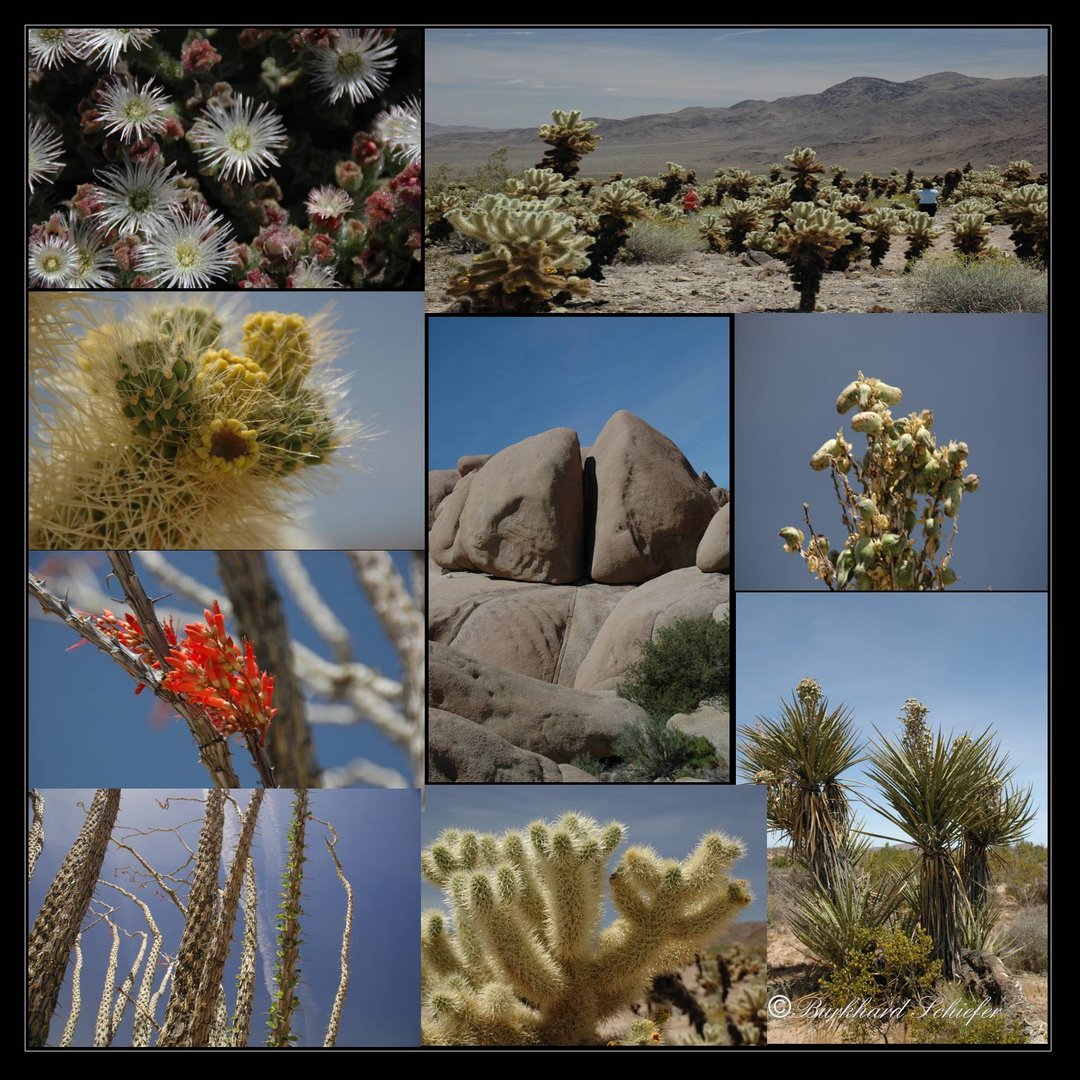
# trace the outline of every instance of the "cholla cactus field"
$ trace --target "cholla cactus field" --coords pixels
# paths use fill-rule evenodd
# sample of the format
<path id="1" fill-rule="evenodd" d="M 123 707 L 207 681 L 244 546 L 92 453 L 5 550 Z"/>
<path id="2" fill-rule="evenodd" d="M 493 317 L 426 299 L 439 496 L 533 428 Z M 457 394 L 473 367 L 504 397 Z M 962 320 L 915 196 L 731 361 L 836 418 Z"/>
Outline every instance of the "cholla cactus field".
<path id="1" fill-rule="evenodd" d="M 29 946 L 30 1046 L 177 1048 L 200 1047 L 416 1045 L 419 1025 L 405 1000 L 416 997 L 417 978 L 397 974 L 398 957 L 385 943 L 404 950 L 414 931 L 414 916 L 400 902 L 416 884 L 405 838 L 415 835 L 419 799 L 415 792 L 345 792 L 228 792 L 175 789 L 79 791 L 54 789 L 30 794 L 43 803 L 48 837 L 42 857 L 54 879 L 34 881 L 28 902 L 32 923 Z M 380 1009 L 387 997 L 398 1001 L 400 1019 L 389 1020 Z M 361 966 L 366 978 L 349 981 L 352 966 Z M 388 853 L 387 836 L 403 850 Z"/>
<path id="2" fill-rule="evenodd" d="M 717 832 L 704 836 L 684 861 L 665 859 L 648 847 L 631 847 L 621 855 L 609 877 L 608 861 L 625 839 L 626 828 L 616 821 L 603 825 L 579 813 L 567 813 L 555 822 L 537 820 L 524 829 L 496 835 L 449 828 L 420 856 L 424 877 L 444 891 L 447 906 L 424 913 L 421 931 L 422 992 L 426 1015 L 423 1040 L 427 1045 L 586 1045 L 606 1042 L 599 1031 L 603 1022 L 643 995 L 652 977 L 691 962 L 697 950 L 752 900 L 746 882 L 728 876 L 729 867 L 744 854 L 743 843 Z M 621 1040 L 632 1044 L 661 1041 L 659 1028 L 640 1023 Z M 618 917 L 601 931 L 607 881 Z"/>
<path id="3" fill-rule="evenodd" d="M 415 29 L 153 28 L 89 29 L 52 27 L 28 29 L 27 167 L 30 285 L 39 288 L 416 288 L 420 281 L 421 31 Z"/>

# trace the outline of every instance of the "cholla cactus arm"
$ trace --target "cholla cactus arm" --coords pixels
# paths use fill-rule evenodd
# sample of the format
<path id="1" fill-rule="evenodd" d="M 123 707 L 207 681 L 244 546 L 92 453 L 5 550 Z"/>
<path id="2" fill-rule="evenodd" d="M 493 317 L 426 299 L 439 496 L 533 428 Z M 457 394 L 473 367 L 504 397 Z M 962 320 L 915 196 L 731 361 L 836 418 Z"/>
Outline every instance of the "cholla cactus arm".
<path id="1" fill-rule="evenodd" d="M 195 1046 L 214 1045 L 212 1031 L 218 1023 L 222 995 L 221 983 L 227 958 L 232 946 L 234 928 L 258 816 L 265 792 L 261 787 L 252 791 L 243 819 L 235 851 L 228 873 L 215 926 L 204 952 L 204 967 L 200 980 L 198 995 L 193 1007 L 189 1028 L 188 1045 Z"/>
<path id="2" fill-rule="evenodd" d="M 74 946 L 75 961 L 72 968 L 71 989 L 71 1005 L 67 1020 L 59 1042 L 60 1047 L 70 1047 L 76 1029 L 81 1011 L 81 973 L 83 962 L 80 933 L 76 938 Z"/>
<path id="3" fill-rule="evenodd" d="M 220 869 L 224 821 L 225 793 L 218 789 L 212 789 L 207 794 L 205 812 L 195 862 L 194 875 L 187 906 L 186 919 L 177 954 L 172 989 L 158 1042 L 159 1046 L 179 1047 L 191 1045 L 192 1025 L 201 988 L 207 951 L 212 948 L 217 918 L 218 881 Z"/>
<path id="4" fill-rule="evenodd" d="M 574 191 L 575 186 L 573 182 L 563 179 L 560 174 L 549 168 L 532 168 L 524 171 L 520 178 L 512 178 L 507 181 L 504 188 L 505 194 L 513 198 L 523 200 L 556 198 L 560 199 Z"/>
<path id="5" fill-rule="evenodd" d="M 346 908 L 343 926 L 340 959 L 340 976 L 332 1007 L 324 1042 L 324 1047 L 335 1047 L 350 976 L 349 962 L 353 917 L 354 894 L 352 885 L 346 876 L 336 849 L 338 834 L 331 824 L 316 818 L 312 818 L 329 831 L 330 837 L 324 838 L 328 852 L 333 860 L 338 878 L 346 894 Z"/>
<path id="6" fill-rule="evenodd" d="M 305 857 L 305 835 L 308 816 L 308 791 L 301 789 L 295 793 L 289 829 L 287 859 L 282 881 L 281 899 L 277 919 L 277 965 L 274 977 L 275 988 L 268 1019 L 269 1034 L 267 1046 L 283 1048 L 291 1045 L 295 1038 L 291 1029 L 292 1016 L 299 1002 L 296 991 L 300 975 L 299 961 L 301 901 Z"/>
<path id="7" fill-rule="evenodd" d="M 49 889 L 34 921 L 28 944 L 27 982 L 28 1037 L 30 1046 L 45 1046 L 67 964 L 91 900 L 117 816 L 120 800 L 120 789 L 99 789 L 95 794 L 79 834 L 69 850 Z"/>
<path id="8" fill-rule="evenodd" d="M 728 880 L 725 867 L 742 853 L 741 844 L 711 833 L 683 864 L 663 860 L 641 848 L 625 854 L 610 881 L 620 918 L 600 936 L 607 862 L 626 834 L 618 822 L 603 826 L 583 815 L 570 813 L 553 823 L 539 821 L 502 837 L 449 829 L 420 858 L 424 875 L 444 890 L 452 919 L 437 910 L 424 913 L 421 931 L 422 982 L 425 1004 L 433 1016 L 423 1032 L 427 1044 L 583 1045 L 598 1042 L 601 1022 L 639 995 L 650 976 L 689 959 L 695 947 L 750 900 L 744 883 Z"/>
<path id="9" fill-rule="evenodd" d="M 580 110 L 567 111 L 553 110 L 552 123 L 540 126 L 538 136 L 551 147 L 537 167 L 541 169 L 550 169 L 566 180 L 578 173 L 580 160 L 586 154 L 594 150 L 600 137 L 593 133 L 597 125 L 593 122 L 583 120 Z"/>
<path id="10" fill-rule="evenodd" d="M 119 951 L 119 928 L 107 915 L 103 918 L 111 933 L 111 944 L 103 982 L 103 987 L 96 1020 L 92 1046 L 99 1048 L 110 1046 L 113 1034 L 111 1020 Z"/>
<path id="11" fill-rule="evenodd" d="M 135 1011 L 131 1041 L 133 1047 L 149 1046 L 153 1017 L 150 1004 L 153 980 L 163 944 L 163 936 L 148 905 L 134 894 L 116 884 L 105 879 L 100 879 L 98 884 L 112 889 L 122 894 L 140 909 L 146 922 L 151 940 L 150 947 L 135 1003 Z M 114 1030 L 119 1025 L 114 1023 Z"/>
<path id="12" fill-rule="evenodd" d="M 28 835 L 28 881 L 32 879 L 37 861 L 44 847 L 44 827 L 43 823 L 45 804 L 44 797 L 36 790 L 32 790 L 28 793 L 32 807 L 32 823 Z"/>
<path id="13" fill-rule="evenodd" d="M 109 1028 L 109 1046 L 115 1037 L 128 1004 L 134 1001 L 130 995 L 147 949 L 148 939 L 146 932 L 139 931 L 135 934 L 141 939 L 135 960 L 129 972 L 121 984 L 116 997 Z"/>
<path id="14" fill-rule="evenodd" d="M 230 1025 L 229 1033 L 230 1045 L 234 1047 L 245 1047 L 248 1043 L 253 1010 L 257 967 L 258 938 L 257 905 L 258 896 L 254 860 L 249 856 L 246 863 L 244 893 L 244 928 L 240 960 L 236 980 L 237 985 L 235 1010 Z"/>

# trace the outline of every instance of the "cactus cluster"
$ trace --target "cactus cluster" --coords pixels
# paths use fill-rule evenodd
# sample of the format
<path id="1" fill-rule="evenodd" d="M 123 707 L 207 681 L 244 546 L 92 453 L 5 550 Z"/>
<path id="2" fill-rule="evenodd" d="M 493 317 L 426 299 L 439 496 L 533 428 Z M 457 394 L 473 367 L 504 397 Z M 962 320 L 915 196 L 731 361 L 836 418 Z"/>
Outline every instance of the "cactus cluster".
<path id="1" fill-rule="evenodd" d="M 40 404 L 30 464 L 30 534 L 32 546 L 47 549 L 158 548 L 267 546 L 298 495 L 309 485 L 310 468 L 327 461 L 351 434 L 340 413 L 341 381 L 329 366 L 338 344 L 325 319 L 262 310 L 240 321 L 228 304 L 202 300 L 139 303 L 120 316 L 98 301 L 90 328 L 41 368 L 32 390 Z"/>
<path id="2" fill-rule="evenodd" d="M 471 312 L 547 311 L 561 294 L 586 296 L 589 284 L 575 274 L 588 265 L 589 237 L 577 234 L 574 217 L 558 208 L 557 199 L 517 199 L 502 195 L 484 195 L 472 208 L 449 211 L 446 218 L 458 232 L 488 245 L 450 285 L 449 294 L 467 300 Z"/>
<path id="3" fill-rule="evenodd" d="M 843 415 L 855 408 L 850 427 L 866 437 L 867 448 L 861 458 L 844 436 L 843 427 L 809 458 L 812 470 L 831 472 L 848 536 L 837 548 L 813 529 L 806 509 L 810 539 L 795 525 L 779 530 L 786 551 L 804 558 L 809 571 L 833 590 L 886 591 L 918 591 L 944 589 L 958 580 L 951 565 L 953 540 L 958 531 L 958 515 L 963 495 L 978 490 L 980 476 L 967 472 L 968 444 L 954 441 L 939 446 L 932 428 L 933 415 L 930 409 L 895 418 L 890 410 L 902 400 L 902 389 L 859 374 L 839 395 L 836 412 Z"/>
<path id="4" fill-rule="evenodd" d="M 554 823 L 535 821 L 525 829 L 497 835 L 449 829 L 420 857 L 424 876 L 444 891 L 448 910 L 428 910 L 421 919 L 422 987 L 425 1015 L 422 1037 L 425 1045 L 599 1045 L 601 1023 L 641 996 L 651 977 L 686 964 L 700 946 L 751 900 L 745 882 L 728 878 L 728 867 L 744 853 L 743 845 L 718 833 L 707 834 L 684 862 L 662 859 L 649 848 L 628 848 L 608 878 L 607 862 L 625 837 L 625 827 L 615 822 L 603 826 L 583 815 L 570 812 Z M 618 918 L 601 931 L 607 880 Z"/>

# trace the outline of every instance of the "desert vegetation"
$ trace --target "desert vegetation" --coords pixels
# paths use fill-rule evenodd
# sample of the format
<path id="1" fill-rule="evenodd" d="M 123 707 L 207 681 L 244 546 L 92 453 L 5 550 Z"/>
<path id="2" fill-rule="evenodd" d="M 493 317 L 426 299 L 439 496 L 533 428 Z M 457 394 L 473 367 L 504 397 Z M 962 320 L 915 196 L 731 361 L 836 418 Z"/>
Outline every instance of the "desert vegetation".
<path id="1" fill-rule="evenodd" d="M 133 554 L 122 550 L 109 553 L 109 581 L 122 592 L 125 609 L 116 613 L 117 602 L 83 556 L 53 556 L 45 573 L 29 575 L 28 592 L 43 619 L 62 621 L 71 631 L 72 643 L 93 645 L 101 665 L 116 664 L 128 675 L 136 694 L 148 689 L 170 716 L 179 716 L 191 735 L 190 762 L 198 761 L 215 787 L 343 787 L 357 784 L 404 788 L 418 783 L 423 773 L 423 573 L 415 557 L 410 582 L 386 552 L 355 552 L 333 556 L 308 553 L 305 560 L 295 553 L 217 552 L 220 590 L 198 580 L 155 551 Z M 351 616 L 339 617 L 311 579 L 315 561 L 331 558 L 348 560 L 356 591 L 345 603 L 361 603 L 363 597 L 401 665 L 401 678 L 394 678 L 357 658 Z M 404 762 L 400 769 L 360 753 L 332 764 L 318 763 L 318 729 L 369 726 L 387 750 L 392 749 Z M 284 613 L 286 599 L 296 607 L 324 645 L 320 651 L 297 639 Z M 198 605 L 197 614 L 164 604 L 157 589 Z M 79 702 L 80 715 L 112 719 L 108 706 Z"/>
<path id="2" fill-rule="evenodd" d="M 652 978 L 696 961 L 706 982 L 713 965 L 727 964 L 736 957 L 699 955 L 712 938 L 752 900 L 746 882 L 729 877 L 729 867 L 745 853 L 741 842 L 717 832 L 706 834 L 683 861 L 662 858 L 650 848 L 632 847 L 623 852 L 609 876 L 608 862 L 625 838 L 626 828 L 616 821 L 603 825 L 581 814 L 567 813 L 555 822 L 534 821 L 525 829 L 496 834 L 448 829 L 420 856 L 423 875 L 445 893 L 444 907 L 424 912 L 420 931 L 424 1017 L 423 1042 L 428 1045 L 658 1045 L 664 1042 L 664 1014 L 631 1018 L 620 1032 L 604 1031 L 604 1023 L 646 995 Z M 618 917 L 601 930 L 607 892 Z M 723 1002 L 731 992 L 731 967 Z"/>
<path id="3" fill-rule="evenodd" d="M 798 146 L 764 175 L 720 166 L 709 179 L 672 161 L 660 175 L 630 178 L 617 173 L 603 180 L 582 175 L 584 160 L 603 135 L 578 112 L 557 110 L 537 134 L 549 149 L 535 167 L 511 176 L 502 152 L 466 175 L 442 165 L 428 180 L 425 209 L 428 283 L 435 307 L 469 312 L 631 310 L 682 310 L 692 294 L 700 310 L 820 310 L 1029 311 L 1045 309 L 1048 250 L 1048 178 L 1022 159 L 980 170 L 967 165 L 924 177 L 911 169 L 850 177 L 841 165 L 826 166 L 811 147 Z M 939 190 L 938 217 L 919 209 L 917 192 L 925 183 Z M 793 304 L 778 284 L 786 274 L 799 300 Z"/>
<path id="4" fill-rule="evenodd" d="M 328 1013 L 321 1018 L 319 1045 L 335 1046 L 349 987 L 354 901 L 351 873 L 338 856 L 339 837 L 334 825 L 318 816 L 327 800 L 316 807 L 305 790 L 280 799 L 278 812 L 268 805 L 277 796 L 260 789 L 234 796 L 223 791 L 162 793 L 155 810 L 125 811 L 127 801 L 120 789 L 100 789 L 82 806 L 84 821 L 33 918 L 28 947 L 29 1042 L 31 1046 L 233 1047 L 297 1045 L 296 1016 L 301 959 L 321 950 L 339 958 L 340 974 Z M 265 892 L 275 855 L 281 853 L 280 898 L 276 915 L 276 960 L 266 952 L 267 907 L 275 902 Z M 334 869 L 341 891 L 332 901 L 322 889 L 310 895 L 304 883 L 322 860 Z M 48 829 L 49 809 L 68 794 L 32 792 L 36 821 Z M 89 987 L 87 957 L 103 955 L 110 941 L 102 986 Z M 79 1018 L 98 1004 L 91 1037 Z M 171 804 L 192 808 L 181 823 L 167 813 Z M 259 985 L 259 968 L 264 967 L 268 990 Z"/>
<path id="5" fill-rule="evenodd" d="M 746 779 L 768 786 L 768 825 L 786 846 L 770 854 L 770 989 L 794 1000 L 793 1017 L 772 1028 L 772 1041 L 964 1043 L 1021 1043 L 1045 1041 L 1045 1027 L 1016 977 L 1025 972 L 1045 973 L 1045 906 L 1045 852 L 1024 841 L 1034 814 L 1030 789 L 1019 784 L 992 731 L 955 735 L 930 728 L 927 707 L 913 698 L 904 703 L 897 733 L 876 732 L 867 744 L 860 739 L 849 707 L 831 706 L 815 679 L 803 679 L 775 718 L 763 717 L 744 729 L 740 769 Z M 855 819 L 859 803 L 874 810 L 895 831 L 891 837 L 866 832 Z M 865 782 L 855 783 L 848 775 L 856 764 L 864 765 Z M 852 1002 L 868 1002 L 867 1009 L 851 1012 Z"/>

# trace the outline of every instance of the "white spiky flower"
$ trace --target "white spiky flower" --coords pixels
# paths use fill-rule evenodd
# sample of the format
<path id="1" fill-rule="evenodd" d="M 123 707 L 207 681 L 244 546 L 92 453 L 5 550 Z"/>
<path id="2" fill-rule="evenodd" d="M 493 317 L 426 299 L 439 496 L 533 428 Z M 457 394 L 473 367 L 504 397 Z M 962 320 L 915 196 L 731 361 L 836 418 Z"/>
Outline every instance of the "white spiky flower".
<path id="1" fill-rule="evenodd" d="M 319 223 L 323 223 L 345 216 L 353 206 L 353 199 L 346 191 L 333 185 L 323 185 L 310 191 L 306 204 L 306 208 L 309 218 Z"/>
<path id="2" fill-rule="evenodd" d="M 281 164 L 273 151 L 284 149 L 288 141 L 284 125 L 279 115 L 264 101 L 255 108 L 253 101 L 237 93 L 234 103 L 227 105 L 212 101 L 205 113 L 192 127 L 188 137 L 204 166 L 219 171 L 222 180 L 236 179 L 240 183 L 264 174 L 270 165 L 277 166 Z"/>
<path id="3" fill-rule="evenodd" d="M 62 157 L 63 145 L 61 135 L 49 125 L 35 119 L 30 122 L 28 133 L 27 173 L 29 190 L 33 193 L 35 184 L 44 181 L 52 181 L 64 168 Z"/>
<path id="4" fill-rule="evenodd" d="M 409 164 L 420 161 L 422 144 L 421 131 L 421 112 L 419 98 L 412 97 L 380 114 L 375 123 L 375 136 L 390 148 L 394 156 Z"/>
<path id="5" fill-rule="evenodd" d="M 67 286 L 79 263 L 78 251 L 71 241 L 55 235 L 51 235 L 30 241 L 29 250 L 29 271 L 31 284 L 48 288 L 63 288 Z"/>
<path id="6" fill-rule="evenodd" d="M 164 90 L 149 80 L 141 87 L 136 79 L 129 80 L 117 78 L 103 89 L 99 114 L 108 134 L 117 135 L 125 143 L 160 134 L 165 128 L 168 115 L 169 101 L 163 98 Z"/>
<path id="7" fill-rule="evenodd" d="M 116 260 L 111 248 L 104 243 L 103 236 L 92 223 L 69 213 L 66 219 L 69 241 L 76 249 L 78 261 L 64 287 L 76 289 L 111 288 L 115 282 Z"/>
<path id="8" fill-rule="evenodd" d="M 175 163 L 166 164 L 160 156 L 151 163 L 128 161 L 121 165 L 111 167 L 96 173 L 100 183 L 98 193 L 103 206 L 95 213 L 103 230 L 115 228 L 121 236 L 140 232 L 148 237 L 167 221 L 169 212 L 181 205 L 183 194 L 173 173 Z"/>
<path id="9" fill-rule="evenodd" d="M 319 265 L 314 259 L 302 259 L 297 264 L 294 270 L 287 278 L 287 286 L 292 289 L 311 289 L 322 290 L 343 288 L 342 284 L 337 280 L 331 267 Z"/>
<path id="10" fill-rule="evenodd" d="M 334 32 L 336 36 L 333 45 L 315 50 L 310 62 L 315 86 L 326 92 L 328 103 L 333 104 L 343 97 L 347 97 L 353 106 L 368 100 L 388 85 L 387 75 L 395 64 L 395 45 L 379 31 L 338 28 Z"/>
<path id="11" fill-rule="evenodd" d="M 69 61 L 81 59 L 84 54 L 84 44 L 83 33 L 79 30 L 55 27 L 29 28 L 28 33 L 28 50 L 30 65 L 34 70 L 57 68 Z"/>
<path id="12" fill-rule="evenodd" d="M 153 286 L 168 288 L 204 288 L 226 276 L 233 267 L 231 227 L 218 213 L 204 209 L 194 210 L 185 209 L 172 212 L 166 222 L 137 251 L 137 269 L 150 276 Z"/>
<path id="13" fill-rule="evenodd" d="M 97 67 L 112 71 L 118 62 L 121 54 L 129 50 L 142 50 L 159 30 L 150 28 L 91 28 L 78 30 L 82 49 L 82 56 Z"/>

